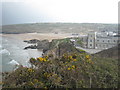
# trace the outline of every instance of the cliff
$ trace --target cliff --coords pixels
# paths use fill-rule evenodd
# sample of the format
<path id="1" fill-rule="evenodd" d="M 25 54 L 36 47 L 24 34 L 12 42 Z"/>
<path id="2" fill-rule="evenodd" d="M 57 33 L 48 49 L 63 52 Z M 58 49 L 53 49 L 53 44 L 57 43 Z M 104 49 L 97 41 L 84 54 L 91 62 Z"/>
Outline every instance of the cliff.
<path id="1" fill-rule="evenodd" d="M 24 42 L 28 43 L 29 44 L 34 44 L 29 46 L 28 46 L 23 49 L 47 49 L 48 51 L 49 47 L 49 43 L 50 44 L 48 40 L 42 40 L 42 41 L 35 39 L 31 39 L 33 40 L 25 40 Z M 37 45 L 34 45 L 35 44 Z"/>
<path id="2" fill-rule="evenodd" d="M 85 52 L 81 50 L 81 51 L 75 48 L 73 44 L 71 43 L 63 42 L 57 45 L 56 43 L 56 47 L 52 48 L 52 47 L 47 51 L 43 54 L 46 56 L 52 55 L 54 58 L 61 58 L 64 54 L 68 53 L 66 54 L 79 53 L 84 53 L 82 52 L 86 53 Z"/>

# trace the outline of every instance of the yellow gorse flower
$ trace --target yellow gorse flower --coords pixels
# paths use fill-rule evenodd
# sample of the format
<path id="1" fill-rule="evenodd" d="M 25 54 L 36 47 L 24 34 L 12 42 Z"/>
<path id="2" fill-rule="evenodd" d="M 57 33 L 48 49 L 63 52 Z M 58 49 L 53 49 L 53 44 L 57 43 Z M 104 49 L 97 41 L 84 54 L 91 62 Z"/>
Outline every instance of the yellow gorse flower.
<path id="1" fill-rule="evenodd" d="M 73 59 L 73 61 L 77 61 L 77 59 Z"/>
<path id="2" fill-rule="evenodd" d="M 71 68 L 68 68 L 68 70 L 71 70 Z"/>
<path id="3" fill-rule="evenodd" d="M 68 56 L 70 57 L 68 58 L 72 60 L 73 59 L 72 56 Z"/>
<path id="4" fill-rule="evenodd" d="M 28 72 L 34 72 L 34 70 L 29 68 L 28 67 Z"/>
<path id="5" fill-rule="evenodd" d="M 44 73 L 45 78 L 46 77 L 49 77 L 53 74 L 51 73 Z"/>
<path id="6" fill-rule="evenodd" d="M 44 57 L 43 60 L 45 63 L 47 61 Z"/>
<path id="7" fill-rule="evenodd" d="M 90 59 L 90 56 L 88 55 L 84 56 L 87 58 L 85 59 Z"/>
<path id="8" fill-rule="evenodd" d="M 72 65 L 72 69 L 75 69 L 75 65 Z"/>
<path id="9" fill-rule="evenodd" d="M 44 61 L 44 62 L 48 61 L 46 57 L 45 58 L 39 57 L 38 60 L 42 62 Z"/>
<path id="10" fill-rule="evenodd" d="M 75 69 L 75 65 L 70 66 L 72 67 L 67 68 L 67 70 Z"/>
<path id="11" fill-rule="evenodd" d="M 43 61 L 43 58 L 41 57 L 38 58 L 39 61 Z"/>
<path id="12" fill-rule="evenodd" d="M 36 79 L 34 79 L 34 81 L 35 83 L 40 82 Z"/>

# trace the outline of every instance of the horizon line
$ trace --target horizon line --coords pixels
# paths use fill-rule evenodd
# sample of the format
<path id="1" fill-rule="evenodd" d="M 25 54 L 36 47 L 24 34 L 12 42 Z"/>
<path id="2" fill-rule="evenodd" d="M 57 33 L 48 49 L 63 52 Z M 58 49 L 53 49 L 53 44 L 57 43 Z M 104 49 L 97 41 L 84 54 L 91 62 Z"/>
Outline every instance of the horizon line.
<path id="1" fill-rule="evenodd" d="M 100 23 L 96 22 L 98 23 L 88 22 L 32 22 L 30 23 L 22 23 L 12 24 L 8 24 L 0 25 L 1 26 L 13 25 L 17 25 L 30 24 L 37 24 L 44 23 L 42 24 L 47 23 L 52 23 L 50 24 L 54 23 L 53 24 L 57 23 L 55 24 L 60 23 L 66 24 L 69 23 L 73 24 L 71 23 L 80 24 L 119 24 L 117 23 Z"/>

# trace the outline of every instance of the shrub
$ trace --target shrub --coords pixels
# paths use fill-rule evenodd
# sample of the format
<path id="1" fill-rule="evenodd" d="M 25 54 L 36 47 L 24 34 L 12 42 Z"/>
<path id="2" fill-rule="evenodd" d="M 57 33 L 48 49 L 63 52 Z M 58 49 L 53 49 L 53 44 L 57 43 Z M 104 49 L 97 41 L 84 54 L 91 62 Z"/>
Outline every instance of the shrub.
<path id="1" fill-rule="evenodd" d="M 93 57 L 85 53 L 75 53 L 69 54 L 65 53 L 61 58 L 52 59 L 47 56 L 36 58 L 32 58 L 30 59 L 31 67 L 29 68 L 21 66 L 17 69 L 6 76 L 3 81 L 4 81 L 3 88 L 19 88 L 43 88 L 117 88 L 118 76 L 117 72 L 118 72 L 117 66 L 117 62 L 114 60 L 98 58 Z"/>

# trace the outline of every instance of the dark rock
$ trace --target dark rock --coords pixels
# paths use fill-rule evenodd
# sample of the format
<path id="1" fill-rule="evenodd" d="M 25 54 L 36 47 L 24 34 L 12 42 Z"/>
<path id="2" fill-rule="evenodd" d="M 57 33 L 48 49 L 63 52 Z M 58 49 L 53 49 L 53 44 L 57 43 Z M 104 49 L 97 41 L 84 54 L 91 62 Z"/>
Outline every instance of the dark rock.
<path id="1" fill-rule="evenodd" d="M 25 42 L 29 42 L 26 40 L 22 41 Z"/>
<path id="2" fill-rule="evenodd" d="M 31 39 L 33 40 L 25 40 L 23 41 L 29 43 L 33 44 L 34 43 L 38 43 L 40 41 L 36 39 Z"/>
<path id="3" fill-rule="evenodd" d="M 23 41 L 29 43 L 33 44 L 37 44 L 38 45 L 33 45 L 25 47 L 24 49 L 43 49 L 44 51 L 44 52 L 48 50 L 49 48 L 49 41 L 47 40 L 42 40 L 42 41 L 35 39 L 33 39 L 28 41 L 26 40 Z"/>
<path id="4" fill-rule="evenodd" d="M 44 53 L 50 49 L 43 49 L 43 53 Z"/>
<path id="5" fill-rule="evenodd" d="M 37 49 L 37 46 L 36 45 L 32 45 L 30 46 L 23 48 L 25 49 Z"/>

